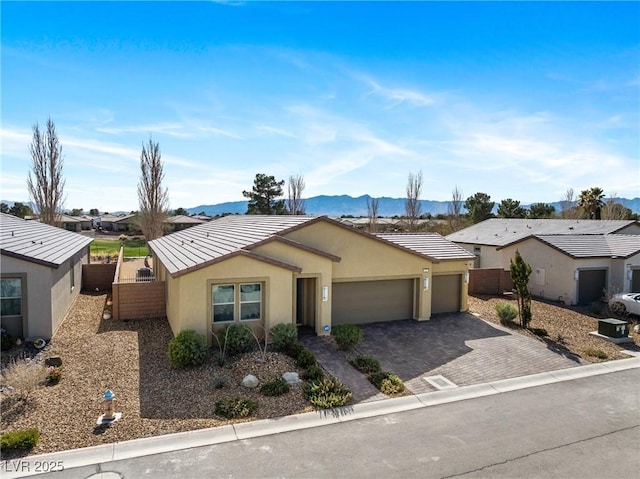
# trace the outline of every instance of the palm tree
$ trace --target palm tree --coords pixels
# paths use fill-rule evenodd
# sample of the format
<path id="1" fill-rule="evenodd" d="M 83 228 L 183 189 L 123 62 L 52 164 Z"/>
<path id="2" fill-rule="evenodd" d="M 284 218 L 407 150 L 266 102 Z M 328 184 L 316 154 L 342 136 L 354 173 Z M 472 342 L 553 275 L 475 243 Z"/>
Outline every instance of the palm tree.
<path id="1" fill-rule="evenodd" d="M 578 206 L 584 210 L 589 219 L 601 219 L 601 209 L 604 205 L 604 200 L 605 195 L 602 189 L 598 187 L 593 187 L 586 190 L 582 190 L 578 199 Z"/>

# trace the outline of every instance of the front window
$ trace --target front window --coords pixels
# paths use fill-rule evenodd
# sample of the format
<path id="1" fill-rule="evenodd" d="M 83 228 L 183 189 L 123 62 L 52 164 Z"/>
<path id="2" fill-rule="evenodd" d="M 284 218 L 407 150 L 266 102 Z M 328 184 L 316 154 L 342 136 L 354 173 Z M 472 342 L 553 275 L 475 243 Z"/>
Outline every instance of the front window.
<path id="1" fill-rule="evenodd" d="M 22 315 L 22 282 L 20 278 L 4 278 L 0 280 L 0 316 L 18 316 Z"/>
<path id="2" fill-rule="evenodd" d="M 213 285 L 213 322 L 232 322 L 235 318 L 235 285 Z"/>
<path id="3" fill-rule="evenodd" d="M 262 301 L 261 294 L 261 284 L 242 284 L 240 287 L 240 320 L 257 320 L 261 319 L 261 305 Z"/>

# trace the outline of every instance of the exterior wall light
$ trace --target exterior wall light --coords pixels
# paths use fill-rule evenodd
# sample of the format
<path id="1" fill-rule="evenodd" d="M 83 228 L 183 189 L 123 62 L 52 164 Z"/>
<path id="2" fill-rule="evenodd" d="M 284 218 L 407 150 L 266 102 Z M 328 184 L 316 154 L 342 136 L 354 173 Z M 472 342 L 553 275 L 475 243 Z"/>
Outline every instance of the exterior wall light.
<path id="1" fill-rule="evenodd" d="M 429 289 L 429 279 L 430 278 L 426 277 L 423 280 L 423 287 L 424 291 L 430 290 Z"/>
<path id="2" fill-rule="evenodd" d="M 328 301 L 329 295 L 329 290 L 328 286 L 323 286 L 322 289 L 322 301 L 324 302 Z"/>

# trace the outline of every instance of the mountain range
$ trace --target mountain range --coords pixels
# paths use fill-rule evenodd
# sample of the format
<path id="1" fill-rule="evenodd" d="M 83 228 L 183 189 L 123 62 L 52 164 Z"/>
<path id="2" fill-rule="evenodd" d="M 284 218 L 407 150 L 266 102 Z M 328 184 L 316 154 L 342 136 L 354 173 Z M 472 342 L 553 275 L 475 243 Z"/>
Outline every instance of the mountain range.
<path id="1" fill-rule="evenodd" d="M 356 217 L 367 216 L 367 200 L 372 198 L 368 195 L 353 197 L 346 195 L 330 196 L 322 195 L 305 199 L 306 214 L 317 215 L 339 216 L 348 215 Z M 220 215 L 225 213 L 242 214 L 246 213 L 248 201 L 236 201 L 209 205 L 202 205 L 186 209 L 191 214 L 204 213 L 211 216 Z M 405 198 L 379 197 L 378 202 L 378 215 L 388 217 L 405 215 Z M 433 216 L 448 213 L 451 202 L 447 201 L 420 200 L 421 208 L 421 214 L 429 213 Z M 640 213 L 640 198 L 629 199 L 623 198 L 616 198 L 616 202 L 620 203 L 635 213 Z M 556 213 L 561 210 L 561 202 L 554 202 L 550 204 L 556 208 Z M 493 211 L 496 213 L 499 201 L 497 201 Z M 520 205 L 527 208 L 531 205 Z"/>

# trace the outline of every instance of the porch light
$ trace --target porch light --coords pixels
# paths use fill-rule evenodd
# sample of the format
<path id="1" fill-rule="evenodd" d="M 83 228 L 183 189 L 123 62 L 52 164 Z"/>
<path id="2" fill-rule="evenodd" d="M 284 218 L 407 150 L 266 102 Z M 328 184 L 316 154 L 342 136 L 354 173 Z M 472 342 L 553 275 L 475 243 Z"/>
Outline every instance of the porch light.
<path id="1" fill-rule="evenodd" d="M 424 291 L 430 290 L 429 289 L 429 279 L 430 278 L 426 277 L 423 280 L 423 287 Z"/>
<path id="2" fill-rule="evenodd" d="M 579 270 L 575 270 L 574 273 L 574 280 L 577 281 L 579 280 Z"/>
<path id="3" fill-rule="evenodd" d="M 467 271 L 464 276 L 464 283 L 467 284 L 469 283 L 469 274 Z"/>
<path id="4" fill-rule="evenodd" d="M 329 295 L 329 290 L 328 286 L 323 286 L 322 289 L 322 299 L 324 302 L 328 301 Z"/>

